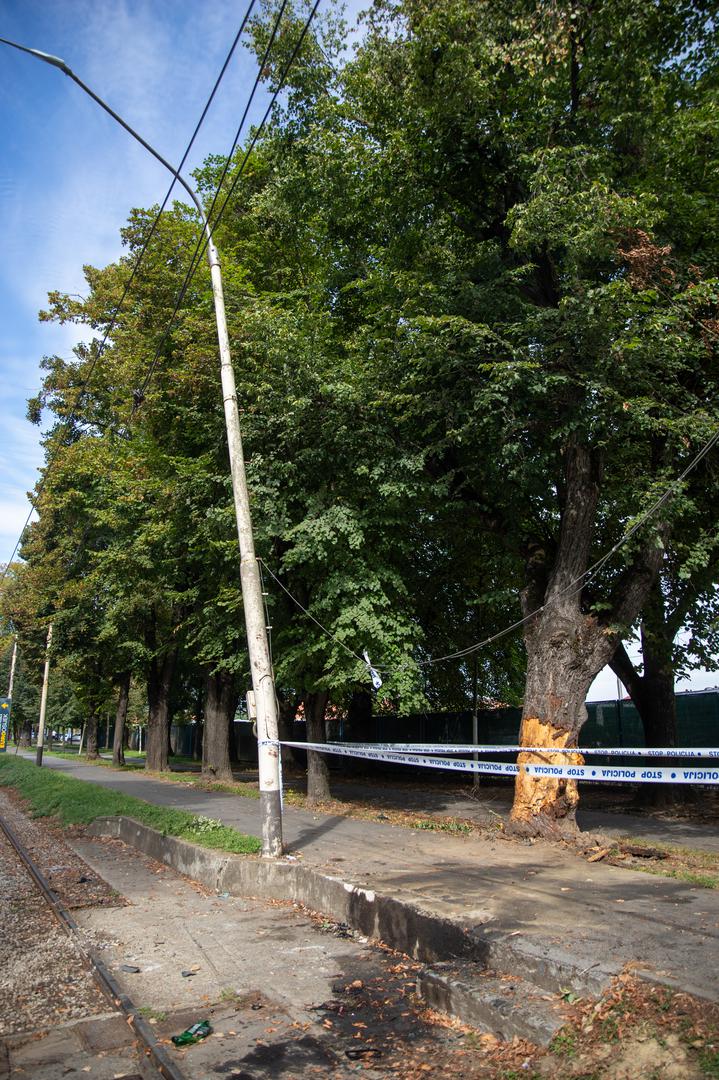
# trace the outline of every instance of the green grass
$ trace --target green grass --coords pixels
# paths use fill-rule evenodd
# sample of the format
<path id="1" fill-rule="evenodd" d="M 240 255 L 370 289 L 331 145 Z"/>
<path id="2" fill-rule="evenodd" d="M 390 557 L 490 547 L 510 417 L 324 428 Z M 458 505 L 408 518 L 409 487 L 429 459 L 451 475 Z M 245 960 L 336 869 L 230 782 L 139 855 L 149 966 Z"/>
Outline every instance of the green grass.
<path id="1" fill-rule="evenodd" d="M 161 1010 L 157 1010 L 151 1007 L 144 1006 L 137 1009 L 137 1012 L 144 1017 L 158 1022 L 162 1022 L 167 1019 L 167 1013 Z"/>
<path id="2" fill-rule="evenodd" d="M 259 799 L 259 791 L 258 787 L 240 781 L 231 783 L 216 782 L 208 779 L 197 772 L 148 772 L 152 778 L 167 782 L 191 784 L 204 790 L 232 794 L 248 798 Z M 95 765 L 120 771 L 138 771 L 145 772 L 144 764 L 133 760 L 127 761 L 124 766 L 115 766 L 111 759 L 101 757 L 88 760 L 86 756 L 71 752 L 45 750 L 45 756 L 58 757 L 84 765 Z M 175 756 L 170 756 L 170 763 L 187 762 L 193 759 Z M 125 756 L 131 755 L 138 756 L 138 752 L 126 751 Z"/>
<path id="3" fill-rule="evenodd" d="M 562 1028 L 554 1037 L 549 1046 L 550 1051 L 555 1054 L 571 1057 L 575 1056 L 577 1052 L 577 1034 L 572 1028 Z"/>
<path id="4" fill-rule="evenodd" d="M 472 831 L 472 825 L 468 823 L 451 820 L 421 820 L 411 823 L 411 827 L 420 830 L 439 831 L 455 833 L 468 833 Z"/>
<path id="5" fill-rule="evenodd" d="M 703 1074 L 709 1077 L 719 1078 L 719 1051 L 708 1050 L 700 1056 L 699 1066 Z"/>
<path id="6" fill-rule="evenodd" d="M 87 824 L 99 817 L 125 815 L 166 834 L 188 840 L 205 847 L 243 854 L 258 853 L 262 847 L 259 839 L 242 833 L 221 823 L 181 810 L 156 806 L 143 800 L 76 779 L 55 771 L 39 769 L 32 763 L 23 759 L 12 757 L 0 759 L 0 786 L 12 786 L 29 802 L 34 817 L 56 816 L 62 825 Z"/>
<path id="7" fill-rule="evenodd" d="M 691 869 L 663 868 L 660 863 L 657 867 L 636 865 L 626 866 L 632 870 L 657 876 L 671 878 L 703 888 L 714 889 L 719 889 L 719 876 L 712 874 L 707 874 Z"/>

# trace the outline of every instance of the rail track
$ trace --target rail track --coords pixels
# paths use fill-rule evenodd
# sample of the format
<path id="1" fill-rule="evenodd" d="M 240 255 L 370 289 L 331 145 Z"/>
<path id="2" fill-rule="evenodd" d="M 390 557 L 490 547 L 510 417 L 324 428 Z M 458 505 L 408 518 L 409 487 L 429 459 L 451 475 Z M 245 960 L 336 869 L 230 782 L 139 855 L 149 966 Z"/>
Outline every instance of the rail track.
<path id="1" fill-rule="evenodd" d="M 157 1075 L 167 1080 L 188 1080 L 187 1076 L 158 1041 L 152 1028 L 139 1013 L 129 996 L 123 991 L 102 959 L 85 939 L 73 917 L 60 900 L 10 824 L 0 814 L 0 830 L 31 877 L 46 904 L 62 928 L 72 941 L 98 986 L 113 1008 L 121 1011 L 140 1044 L 140 1053 L 145 1057 L 145 1069 L 150 1062 Z"/>

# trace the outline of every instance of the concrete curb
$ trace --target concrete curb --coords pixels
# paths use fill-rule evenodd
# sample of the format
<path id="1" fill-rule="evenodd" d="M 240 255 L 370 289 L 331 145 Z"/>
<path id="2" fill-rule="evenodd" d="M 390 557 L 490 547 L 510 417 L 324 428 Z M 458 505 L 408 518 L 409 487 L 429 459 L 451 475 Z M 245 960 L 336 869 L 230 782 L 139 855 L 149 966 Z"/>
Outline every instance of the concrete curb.
<path id="1" fill-rule="evenodd" d="M 487 963 L 489 950 L 485 943 L 471 935 L 457 923 L 422 911 L 414 905 L 360 887 L 296 862 L 274 861 L 210 850 L 160 832 L 124 816 L 97 818 L 87 829 L 92 834 L 120 839 L 188 877 L 214 890 L 231 894 L 297 901 L 415 958 L 424 963 L 462 959 Z"/>
<path id="2" fill-rule="evenodd" d="M 570 984 L 580 993 L 598 993 L 614 972 L 579 972 L 569 956 L 561 956 L 566 965 L 551 963 L 541 950 L 532 955 L 503 935 L 491 933 L 485 939 L 458 923 L 423 911 L 411 902 L 368 890 L 298 862 L 268 860 L 210 850 L 162 833 L 126 817 L 97 818 L 87 829 L 91 834 L 119 839 L 210 889 L 234 895 L 296 901 L 432 966 L 418 973 L 417 991 L 427 1002 L 467 1023 L 495 1033 L 501 1038 L 523 1037 L 546 1045 L 564 1021 L 555 995 L 560 988 Z M 510 974 L 514 985 L 510 985 L 489 968 Z M 521 971 L 525 978 L 514 977 Z"/>

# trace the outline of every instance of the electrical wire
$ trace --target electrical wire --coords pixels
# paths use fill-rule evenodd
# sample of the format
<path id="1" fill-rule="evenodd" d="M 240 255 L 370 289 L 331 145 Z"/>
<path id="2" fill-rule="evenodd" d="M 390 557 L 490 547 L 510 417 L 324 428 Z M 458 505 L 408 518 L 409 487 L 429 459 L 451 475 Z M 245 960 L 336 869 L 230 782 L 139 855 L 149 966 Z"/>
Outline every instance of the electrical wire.
<path id="1" fill-rule="evenodd" d="M 77 391 L 75 400 L 65 424 L 70 424 L 76 419 L 78 410 L 93 373 L 106 348 L 109 337 L 116 325 L 118 318 L 131 287 L 177 181 L 177 176 L 173 175 L 172 181 L 147 233 L 144 238 L 142 246 L 108 326 Z M 256 0 L 250 0 L 244 16 L 186 148 L 176 173 L 181 172 L 223 79 L 233 55 L 243 34 Z M 38 483 L 35 494 L 28 496 L 31 506 L 9 559 L 0 576 L 0 585 L 4 581 L 34 512 L 52 462 L 51 458 L 46 464 L 43 475 Z"/>
<path id="2" fill-rule="evenodd" d="M 581 591 L 586 585 L 604 566 L 646 523 L 672 496 L 676 489 L 719 441 L 718 428 L 682 472 L 613 546 L 585 571 L 544 604 L 500 631 L 466 647 L 441 656 L 415 662 L 414 667 L 422 668 L 443 662 L 466 657 L 509 635 L 529 622 L 563 598 Z M 293 595 L 273 572 L 265 562 L 265 569 L 298 608 L 328 636 L 364 665 L 365 661 L 321 624 Z M 412 665 L 403 664 L 393 668 L 372 664 L 376 671 L 383 675 L 390 675 L 394 672 L 406 670 Z"/>
<path id="3" fill-rule="evenodd" d="M 282 90 L 291 66 L 299 52 L 321 0 L 316 0 L 312 8 L 296 44 L 285 66 L 269 104 L 247 147 L 241 163 L 235 174 L 227 195 L 214 220 L 207 214 L 207 222 L 210 233 L 219 224 L 237 185 L 244 172 L 253 150 L 274 108 L 278 97 Z M 158 364 L 162 349 L 168 339 L 180 307 L 209 242 L 209 238 L 204 231 L 201 233 L 166 329 L 158 345 L 154 356 L 139 392 L 139 399 L 133 403 L 132 417 L 141 404 Z M 211 206 L 211 212 L 215 205 L 225 178 L 231 164 L 231 158 L 234 151 L 252 99 L 261 79 L 271 45 L 274 39 L 281 15 L 286 5 L 284 0 L 275 22 L 271 38 L 259 68 L 257 76 L 230 155 L 226 158 L 226 163 Z"/>
<path id="4" fill-rule="evenodd" d="M 332 640 L 350 655 L 361 663 L 363 667 L 367 667 L 366 661 L 356 653 L 330 631 L 294 596 L 274 573 L 264 560 L 257 556 L 257 561 L 260 564 L 287 595 L 290 599 L 326 636 Z"/>

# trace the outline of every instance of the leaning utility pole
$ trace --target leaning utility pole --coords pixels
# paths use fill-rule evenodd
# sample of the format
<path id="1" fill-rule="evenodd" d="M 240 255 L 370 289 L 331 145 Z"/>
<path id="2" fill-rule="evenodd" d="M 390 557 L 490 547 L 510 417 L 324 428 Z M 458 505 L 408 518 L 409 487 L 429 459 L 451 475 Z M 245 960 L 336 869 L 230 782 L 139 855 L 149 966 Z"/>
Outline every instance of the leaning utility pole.
<path id="1" fill-rule="evenodd" d="M 48 628 L 46 647 L 46 654 L 40 708 L 39 722 L 36 753 L 36 766 L 42 766 L 43 756 L 45 722 L 50 666 L 50 653 L 53 628 L 51 623 Z"/>
<path id="2" fill-rule="evenodd" d="M 12 700 L 15 673 L 18 647 L 18 638 L 15 634 L 10 670 L 8 689 L 7 695 L 8 699 Z"/>
<path id="3" fill-rule="evenodd" d="M 197 195 L 178 171 L 149 143 L 72 71 L 72 69 L 60 58 L 0 37 L 1 42 L 57 68 L 72 80 L 171 173 L 189 195 L 198 212 L 207 241 L 207 256 L 211 274 L 221 362 L 221 379 L 240 555 L 240 575 L 253 689 L 257 706 L 257 723 L 259 751 L 260 803 L 262 822 L 262 855 L 270 858 L 282 855 L 282 809 L 280 785 L 277 700 L 264 616 L 260 575 L 254 548 L 247 481 L 240 429 L 238 404 L 225 313 L 220 263 L 209 222 Z"/>

